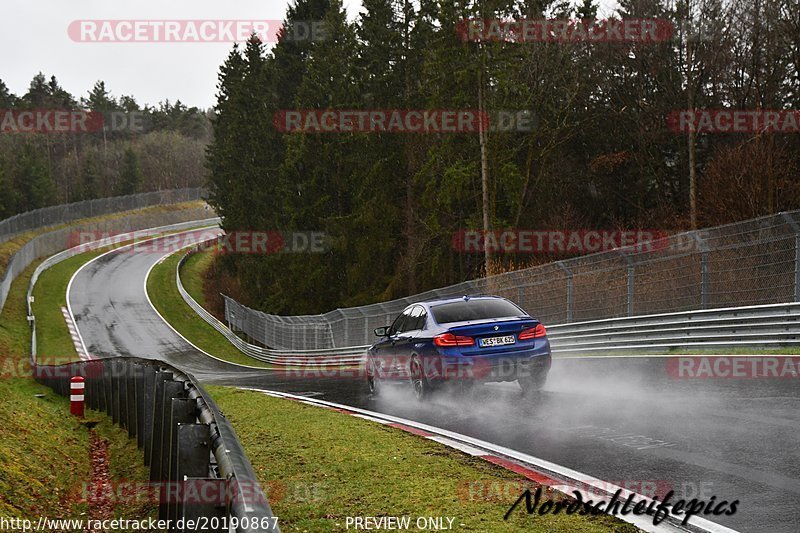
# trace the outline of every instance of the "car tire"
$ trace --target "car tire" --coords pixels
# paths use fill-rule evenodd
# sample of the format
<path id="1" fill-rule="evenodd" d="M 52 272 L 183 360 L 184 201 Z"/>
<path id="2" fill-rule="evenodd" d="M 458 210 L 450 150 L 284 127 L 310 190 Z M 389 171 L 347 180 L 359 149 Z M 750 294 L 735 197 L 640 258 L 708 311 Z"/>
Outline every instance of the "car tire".
<path id="1" fill-rule="evenodd" d="M 547 373 L 539 373 L 541 374 L 532 375 L 518 378 L 518 383 L 522 390 L 523 396 L 530 397 L 537 396 L 546 383 L 547 377 Z"/>
<path id="2" fill-rule="evenodd" d="M 412 357 L 412 358 L 409 364 L 409 374 L 412 391 L 416 399 L 421 402 L 427 400 L 431 392 L 431 387 L 430 383 L 422 371 L 422 366 L 418 357 Z"/>
<path id="3" fill-rule="evenodd" d="M 367 373 L 367 383 L 368 391 L 371 395 L 376 397 L 380 395 L 382 387 L 380 381 L 381 381 L 377 374 L 377 370 L 373 361 L 369 361 L 370 369 Z"/>

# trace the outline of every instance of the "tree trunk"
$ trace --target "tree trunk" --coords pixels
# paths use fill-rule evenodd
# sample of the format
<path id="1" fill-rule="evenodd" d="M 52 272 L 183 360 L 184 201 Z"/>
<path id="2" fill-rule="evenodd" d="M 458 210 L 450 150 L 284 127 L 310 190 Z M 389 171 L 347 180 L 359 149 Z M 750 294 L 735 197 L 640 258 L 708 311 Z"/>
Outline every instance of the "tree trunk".
<path id="1" fill-rule="evenodd" d="M 485 114 L 484 90 L 483 85 L 483 70 L 482 67 L 478 77 L 478 104 L 480 120 L 479 135 L 481 162 L 482 209 L 484 241 L 484 249 L 485 271 L 488 276 L 491 263 L 491 251 L 488 245 L 488 234 L 491 229 L 490 214 L 489 179 L 488 152 L 488 143 L 486 127 L 489 125 L 484 122 Z"/>

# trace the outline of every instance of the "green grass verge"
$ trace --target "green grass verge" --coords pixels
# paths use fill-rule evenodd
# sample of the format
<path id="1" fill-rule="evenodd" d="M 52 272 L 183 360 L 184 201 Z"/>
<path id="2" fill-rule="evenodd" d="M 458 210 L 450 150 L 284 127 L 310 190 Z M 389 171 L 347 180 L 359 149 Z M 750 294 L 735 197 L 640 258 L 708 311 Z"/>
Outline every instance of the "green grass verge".
<path id="1" fill-rule="evenodd" d="M 203 288 L 204 273 L 211 267 L 214 259 L 214 255 L 210 253 L 194 253 L 188 257 L 181 268 L 181 279 L 185 289 L 201 306 L 206 307 L 205 294 Z"/>
<path id="2" fill-rule="evenodd" d="M 336 412 L 233 388 L 213 386 L 207 388 L 233 425 L 262 485 L 266 487 L 271 506 L 283 531 L 344 531 L 346 516 L 412 516 L 412 523 L 420 516 L 454 517 L 453 529 L 473 531 L 521 531 L 560 532 L 635 531 L 639 530 L 615 518 L 604 515 L 591 517 L 561 514 L 530 517 L 519 507 L 508 521 L 503 520 L 504 515 L 528 481 L 515 474 L 482 460 L 400 430 Z"/>
<path id="3" fill-rule="evenodd" d="M 84 484 L 89 477 L 90 465 L 88 428 L 69 415 L 69 401 L 31 379 L 28 365 L 30 338 L 25 297 L 32 272 L 41 261 L 37 261 L 26 269 L 13 283 L 5 306 L 0 316 L 0 399 L 0 516 L 34 519 L 40 515 L 55 518 L 86 518 L 87 505 L 83 498 Z M 97 434 L 108 441 L 112 480 L 121 481 L 146 482 L 148 478 L 141 454 L 123 431 L 102 414 L 89 411 L 89 417 L 99 422 L 95 429 Z M 121 501 L 114 507 L 115 515 L 133 518 L 147 517 L 154 512 L 152 505 L 138 501 Z"/>
<path id="4" fill-rule="evenodd" d="M 147 291 L 152 302 L 158 311 L 177 331 L 202 350 L 219 358 L 232 363 L 265 368 L 272 367 L 267 363 L 261 362 L 244 354 L 231 344 L 225 337 L 204 321 L 186 304 L 178 291 L 175 279 L 175 272 L 183 253 L 179 252 L 168 257 L 153 268 L 147 281 Z M 200 270 L 203 266 L 199 259 L 192 262 L 184 268 L 182 279 L 187 281 L 195 292 L 203 290 L 197 286 L 202 283 Z"/>
<path id="5" fill-rule="evenodd" d="M 49 365 L 78 360 L 79 358 L 65 321 L 61 308 L 66 305 L 66 290 L 72 276 L 82 265 L 104 252 L 98 250 L 76 255 L 49 268 L 42 273 L 37 281 L 33 291 L 34 301 L 32 306 L 37 322 L 37 356 L 40 361 L 46 361 Z"/>

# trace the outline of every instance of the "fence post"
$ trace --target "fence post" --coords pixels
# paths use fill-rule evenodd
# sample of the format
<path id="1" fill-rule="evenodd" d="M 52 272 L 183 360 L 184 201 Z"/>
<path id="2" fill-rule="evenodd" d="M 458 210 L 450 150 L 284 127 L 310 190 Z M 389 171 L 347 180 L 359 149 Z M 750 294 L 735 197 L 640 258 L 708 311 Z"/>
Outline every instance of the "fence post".
<path id="1" fill-rule="evenodd" d="M 800 302 L 800 226 L 789 213 L 783 211 L 782 216 L 789 225 L 794 233 L 795 238 L 794 240 L 795 254 L 794 277 L 794 302 Z"/>
<path id="2" fill-rule="evenodd" d="M 701 309 L 707 309 L 709 304 L 709 279 L 708 256 L 708 247 L 706 243 L 699 235 L 697 231 L 691 232 L 692 236 L 698 244 L 701 254 L 700 263 L 701 285 Z"/>
<path id="3" fill-rule="evenodd" d="M 573 272 L 565 265 L 563 261 L 557 261 L 555 264 L 565 272 L 566 278 L 567 303 L 566 304 L 566 322 L 572 322 L 573 318 L 574 299 L 573 292 Z"/>
<path id="4" fill-rule="evenodd" d="M 625 260 L 627 265 L 627 294 L 626 299 L 627 303 L 626 308 L 626 312 L 627 316 L 633 316 L 634 312 L 634 291 L 635 269 L 635 264 L 626 252 L 622 249 L 617 250 Z"/>

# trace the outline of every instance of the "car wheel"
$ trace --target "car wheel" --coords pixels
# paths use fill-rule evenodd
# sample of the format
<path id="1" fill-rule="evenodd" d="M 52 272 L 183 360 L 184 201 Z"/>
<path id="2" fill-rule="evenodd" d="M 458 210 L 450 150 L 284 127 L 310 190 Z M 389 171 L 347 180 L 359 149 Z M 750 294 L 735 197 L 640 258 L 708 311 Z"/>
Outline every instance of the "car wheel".
<path id="1" fill-rule="evenodd" d="M 546 383 L 547 377 L 547 373 L 542 373 L 540 374 L 532 375 L 518 378 L 518 382 L 522 390 L 524 396 L 532 397 L 537 395 Z"/>
<path id="2" fill-rule="evenodd" d="M 413 394 L 418 401 L 422 401 L 426 400 L 430 393 L 430 385 L 422 370 L 422 367 L 418 358 L 414 357 L 410 362 L 409 371 L 410 378 Z"/>
<path id="3" fill-rule="evenodd" d="M 367 380 L 368 390 L 371 395 L 376 396 L 380 394 L 382 387 L 380 383 L 380 379 L 377 374 L 377 370 L 374 362 L 370 361 L 370 369 L 367 373 Z"/>

